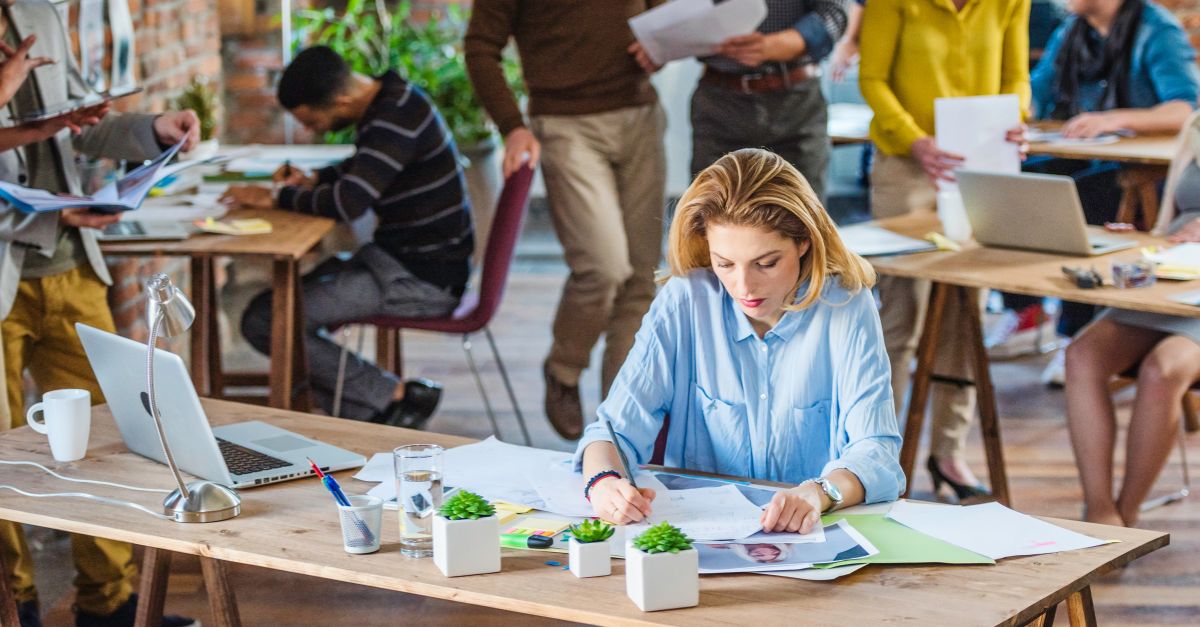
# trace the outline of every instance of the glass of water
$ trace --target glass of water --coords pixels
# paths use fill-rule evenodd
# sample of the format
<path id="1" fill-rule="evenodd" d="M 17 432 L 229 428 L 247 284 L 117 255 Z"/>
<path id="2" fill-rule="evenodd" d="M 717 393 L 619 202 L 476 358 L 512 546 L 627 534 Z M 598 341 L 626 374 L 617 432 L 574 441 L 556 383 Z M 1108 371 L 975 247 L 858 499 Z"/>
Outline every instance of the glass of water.
<path id="1" fill-rule="evenodd" d="M 394 465 L 400 513 L 401 554 L 411 557 L 428 557 L 432 555 L 432 520 L 443 499 L 443 474 L 442 461 L 444 450 L 441 446 L 430 444 L 414 444 L 393 449 Z"/>

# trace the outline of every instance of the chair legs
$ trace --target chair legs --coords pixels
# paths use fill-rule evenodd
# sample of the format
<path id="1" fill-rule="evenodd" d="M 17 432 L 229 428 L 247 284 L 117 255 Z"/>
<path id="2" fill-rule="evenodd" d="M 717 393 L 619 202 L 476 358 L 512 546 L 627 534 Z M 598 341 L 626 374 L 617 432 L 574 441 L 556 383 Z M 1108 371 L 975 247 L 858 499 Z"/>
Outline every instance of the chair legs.
<path id="1" fill-rule="evenodd" d="M 487 393 L 472 353 L 472 345 L 469 334 L 464 334 L 462 341 L 462 346 L 470 369 L 475 380 L 485 406 L 486 413 L 491 424 L 494 437 L 500 437 L 498 423 Z"/>
<path id="2" fill-rule="evenodd" d="M 499 353 L 489 327 L 485 327 L 484 332 L 496 362 L 523 436 L 524 441 L 527 446 L 532 444 L 525 420 L 519 406 L 505 366 Z"/>
<path id="3" fill-rule="evenodd" d="M 1181 425 L 1179 436 L 1179 453 L 1182 470 L 1183 487 L 1177 491 L 1158 497 L 1144 501 L 1139 508 L 1142 513 L 1168 504 L 1179 502 L 1190 495 L 1190 477 L 1187 456 L 1187 432 L 1186 425 Z"/>

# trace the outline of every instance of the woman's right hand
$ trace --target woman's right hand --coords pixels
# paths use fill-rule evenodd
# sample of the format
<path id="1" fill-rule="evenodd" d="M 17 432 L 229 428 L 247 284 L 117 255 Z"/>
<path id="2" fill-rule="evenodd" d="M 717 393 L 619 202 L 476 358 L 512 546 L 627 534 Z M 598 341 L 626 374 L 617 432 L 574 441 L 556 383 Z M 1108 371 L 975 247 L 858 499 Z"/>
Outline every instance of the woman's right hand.
<path id="1" fill-rule="evenodd" d="M 617 524 L 624 525 L 639 522 L 651 514 L 651 503 L 657 494 L 651 488 L 636 488 L 627 479 L 614 477 L 604 479 L 594 485 L 590 491 L 590 502 L 597 517 Z"/>
<path id="2" fill-rule="evenodd" d="M 935 138 L 928 136 L 913 141 L 911 149 L 912 156 L 922 168 L 935 186 L 941 181 L 953 182 L 955 180 L 952 174 L 953 169 L 962 165 L 965 160 L 963 156 L 941 150 L 937 147 Z"/>

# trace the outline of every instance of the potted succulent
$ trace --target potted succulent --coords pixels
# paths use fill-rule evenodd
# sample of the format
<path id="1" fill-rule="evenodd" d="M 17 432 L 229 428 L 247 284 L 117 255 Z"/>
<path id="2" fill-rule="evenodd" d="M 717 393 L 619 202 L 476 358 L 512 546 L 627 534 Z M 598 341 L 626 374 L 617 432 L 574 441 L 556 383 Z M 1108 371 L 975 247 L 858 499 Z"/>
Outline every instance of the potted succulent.
<path id="1" fill-rule="evenodd" d="M 616 532 L 614 526 L 597 519 L 591 519 L 579 524 L 571 525 L 571 537 L 569 541 L 569 570 L 578 578 L 606 576 L 611 574 L 611 557 L 608 539 Z"/>
<path id="2" fill-rule="evenodd" d="M 452 577 L 497 572 L 501 570 L 499 536 L 499 529 L 494 507 L 479 495 L 465 490 L 461 490 L 443 503 L 433 521 L 432 537 L 434 562 L 445 576 Z"/>
<path id="3" fill-rule="evenodd" d="M 196 112 L 200 122 L 200 141 L 188 154 L 188 158 L 195 159 L 203 159 L 215 156 L 219 148 L 216 136 L 217 123 L 220 112 L 216 92 L 208 78 L 203 76 L 195 76 L 176 100 L 176 107 L 180 110 L 190 109 Z"/>
<path id="4" fill-rule="evenodd" d="M 692 541 L 678 528 L 665 521 L 651 527 L 629 543 L 626 549 L 626 584 L 627 594 L 642 611 L 653 611 L 697 606 L 699 599 L 698 551 L 692 547 Z"/>

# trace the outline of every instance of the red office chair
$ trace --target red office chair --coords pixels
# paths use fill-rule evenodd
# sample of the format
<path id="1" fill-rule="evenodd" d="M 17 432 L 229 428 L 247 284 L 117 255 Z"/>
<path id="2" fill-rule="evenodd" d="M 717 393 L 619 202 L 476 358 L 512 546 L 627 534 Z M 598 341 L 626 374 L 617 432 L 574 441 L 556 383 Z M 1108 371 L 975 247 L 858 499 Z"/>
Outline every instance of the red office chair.
<path id="1" fill-rule="evenodd" d="M 462 335 L 462 345 L 470 368 L 482 398 L 495 435 L 499 436 L 498 423 L 472 353 L 471 335 L 482 330 L 487 339 L 518 421 L 525 443 L 530 444 L 531 440 L 505 367 L 488 326 L 500 305 L 526 210 L 533 176 L 533 169 L 525 165 L 507 179 L 498 201 L 482 265 L 479 290 L 466 293 L 460 305 L 448 318 L 404 318 L 381 316 L 343 322 L 343 325 L 359 324 L 374 325 L 377 329 L 398 331 L 410 329 Z M 334 402 L 334 414 L 338 414 L 344 378 L 344 368 L 340 367 Z M 342 361 L 346 359 L 346 348 L 343 347 Z"/>

